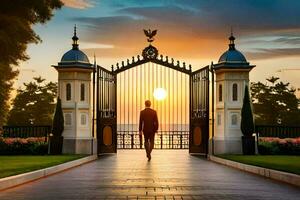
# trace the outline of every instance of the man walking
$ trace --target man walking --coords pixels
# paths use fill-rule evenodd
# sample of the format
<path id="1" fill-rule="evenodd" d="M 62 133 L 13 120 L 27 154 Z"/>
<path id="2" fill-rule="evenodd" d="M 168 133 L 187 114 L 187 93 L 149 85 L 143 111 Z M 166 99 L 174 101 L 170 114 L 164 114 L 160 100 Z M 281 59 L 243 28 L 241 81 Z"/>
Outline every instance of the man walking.
<path id="1" fill-rule="evenodd" d="M 156 111 L 150 108 L 151 106 L 151 102 L 150 100 L 146 100 L 145 103 L 146 108 L 140 112 L 139 129 L 139 133 L 141 137 L 143 132 L 144 136 L 144 144 L 147 156 L 149 162 L 151 159 L 151 154 L 152 150 L 154 147 L 154 141 L 155 133 L 157 132 L 158 128 L 159 125 Z"/>

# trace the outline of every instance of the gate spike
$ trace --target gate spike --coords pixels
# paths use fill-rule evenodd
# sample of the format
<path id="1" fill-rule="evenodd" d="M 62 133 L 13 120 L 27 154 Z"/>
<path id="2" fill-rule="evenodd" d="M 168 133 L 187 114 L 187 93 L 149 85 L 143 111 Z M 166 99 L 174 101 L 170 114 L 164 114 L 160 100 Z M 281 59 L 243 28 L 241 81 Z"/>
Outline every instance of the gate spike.
<path id="1" fill-rule="evenodd" d="M 139 62 L 140 60 L 140 55 L 137 56 L 138 60 Z"/>
<path id="2" fill-rule="evenodd" d="M 111 67 L 112 73 L 114 70 L 114 65 L 112 65 Z"/>
<path id="3" fill-rule="evenodd" d="M 127 65 L 129 65 L 129 59 L 127 59 Z"/>
<path id="4" fill-rule="evenodd" d="M 168 56 L 166 56 L 166 61 L 168 64 Z"/>
<path id="5" fill-rule="evenodd" d="M 192 67 L 191 68 L 191 64 L 189 64 L 189 71 L 191 71 Z"/>
<path id="6" fill-rule="evenodd" d="M 183 68 L 186 69 L 186 64 L 187 63 L 183 62 Z"/>
<path id="7" fill-rule="evenodd" d="M 181 62 L 177 61 L 177 67 L 180 67 L 180 63 Z"/>
<path id="8" fill-rule="evenodd" d="M 124 61 L 122 61 L 122 67 L 124 67 Z"/>
<path id="9" fill-rule="evenodd" d="M 132 59 L 132 63 L 136 62 L 135 61 L 135 57 L 133 55 Z"/>
<path id="10" fill-rule="evenodd" d="M 162 62 L 163 58 L 163 55 L 160 55 L 160 59 Z"/>
<path id="11" fill-rule="evenodd" d="M 119 68 L 119 63 L 116 64 L 117 68 L 118 70 Z"/>
<path id="12" fill-rule="evenodd" d="M 174 58 L 171 59 L 172 64 L 174 64 Z"/>

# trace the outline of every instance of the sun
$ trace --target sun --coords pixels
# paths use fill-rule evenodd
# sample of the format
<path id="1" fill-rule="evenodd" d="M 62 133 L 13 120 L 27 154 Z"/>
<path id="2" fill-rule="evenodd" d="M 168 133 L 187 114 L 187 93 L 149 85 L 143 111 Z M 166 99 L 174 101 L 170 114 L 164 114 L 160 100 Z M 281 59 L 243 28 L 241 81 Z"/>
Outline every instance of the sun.
<path id="1" fill-rule="evenodd" d="M 167 96 L 167 91 L 165 89 L 161 88 L 156 88 L 153 93 L 154 98 L 157 100 L 164 100 Z"/>

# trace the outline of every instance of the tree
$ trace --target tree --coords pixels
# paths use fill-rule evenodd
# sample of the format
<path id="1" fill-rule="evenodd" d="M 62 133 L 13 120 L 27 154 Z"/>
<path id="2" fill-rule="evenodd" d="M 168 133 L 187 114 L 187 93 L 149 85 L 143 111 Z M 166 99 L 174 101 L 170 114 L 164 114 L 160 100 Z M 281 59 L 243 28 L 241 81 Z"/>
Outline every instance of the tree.
<path id="1" fill-rule="evenodd" d="M 57 83 L 50 82 L 46 84 L 45 79 L 39 77 L 35 77 L 33 81 L 28 83 L 24 83 L 25 88 L 18 89 L 16 97 L 13 102 L 12 108 L 9 113 L 7 125 L 48 125 L 52 124 L 52 118 L 54 110 L 55 104 L 54 100 L 55 100 L 57 93 Z"/>
<path id="2" fill-rule="evenodd" d="M 61 154 L 62 153 L 63 139 L 62 132 L 63 134 L 64 126 L 64 120 L 63 113 L 61 105 L 61 101 L 59 97 L 58 96 L 55 112 L 53 120 L 52 131 L 53 136 L 52 134 L 49 139 L 50 144 L 50 151 L 49 153 L 53 155 Z"/>
<path id="3" fill-rule="evenodd" d="M 57 101 L 54 117 L 53 120 L 52 130 L 52 134 L 55 136 L 62 136 L 62 133 L 64 129 L 64 118 L 62 109 L 61 104 L 61 100 L 58 96 Z"/>
<path id="4" fill-rule="evenodd" d="M 254 128 L 253 115 L 250 100 L 248 86 L 245 87 L 245 92 L 244 96 L 242 109 L 241 112 L 241 130 L 244 136 L 242 136 L 242 150 L 244 155 L 254 155 L 255 153 L 255 139 L 252 135 L 254 131 Z"/>
<path id="5" fill-rule="evenodd" d="M 295 125 L 300 124 L 300 114 L 299 105 L 300 101 L 297 98 L 295 94 L 295 89 L 291 88 L 288 83 L 284 83 L 280 81 L 278 77 L 272 77 L 268 79 L 266 84 L 259 82 L 251 84 L 251 91 L 256 124 L 272 125 L 276 124 L 289 125 Z"/>
<path id="6" fill-rule="evenodd" d="M 254 128 L 253 115 L 250 100 L 248 86 L 245 87 L 245 92 L 244 96 L 242 109 L 241 112 L 241 130 L 244 136 L 252 136 L 252 135 L 254 132 Z"/>
<path id="7" fill-rule="evenodd" d="M 61 7 L 63 3 L 59 0 L 9 0 L 2 0 L 0 5 L 0 42 L 1 46 L 0 51 L 0 123 L 1 127 L 5 121 L 9 107 L 8 102 L 10 98 L 10 93 L 12 89 L 14 79 L 17 75 L 18 71 L 15 67 L 22 61 L 29 59 L 28 55 L 26 53 L 26 48 L 29 43 L 37 43 L 42 41 L 32 28 L 32 25 L 39 23 L 44 23 L 49 20 L 53 15 L 53 11 Z"/>

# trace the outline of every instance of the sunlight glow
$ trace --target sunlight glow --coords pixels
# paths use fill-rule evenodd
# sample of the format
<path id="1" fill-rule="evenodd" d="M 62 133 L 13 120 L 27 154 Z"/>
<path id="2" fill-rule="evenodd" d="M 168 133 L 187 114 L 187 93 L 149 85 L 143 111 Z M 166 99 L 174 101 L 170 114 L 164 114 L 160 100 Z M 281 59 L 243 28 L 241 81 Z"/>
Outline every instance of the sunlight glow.
<path id="1" fill-rule="evenodd" d="M 161 88 L 156 88 L 153 93 L 154 98 L 157 100 L 164 100 L 165 99 L 167 95 L 167 91 L 165 89 Z"/>

